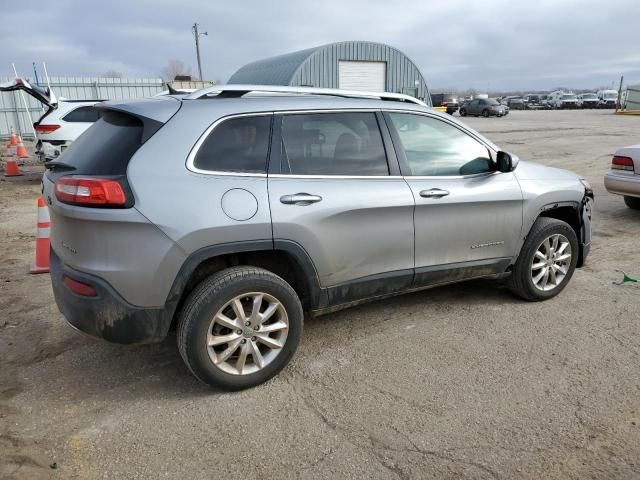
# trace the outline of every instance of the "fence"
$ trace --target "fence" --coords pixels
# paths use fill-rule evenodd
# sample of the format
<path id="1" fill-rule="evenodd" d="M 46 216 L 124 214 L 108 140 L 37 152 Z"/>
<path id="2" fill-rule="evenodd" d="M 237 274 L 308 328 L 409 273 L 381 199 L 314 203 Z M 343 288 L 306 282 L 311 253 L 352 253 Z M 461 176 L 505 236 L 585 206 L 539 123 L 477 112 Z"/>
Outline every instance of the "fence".
<path id="1" fill-rule="evenodd" d="M 112 78 L 90 77 L 50 77 L 51 87 L 57 98 L 78 99 L 120 99 L 146 97 L 152 96 L 166 88 L 161 78 Z M 0 92 L 0 137 L 7 137 L 11 127 L 24 137 L 33 137 L 33 132 L 30 122 L 35 122 L 46 110 L 45 106 L 32 97 L 25 93 L 24 97 L 27 103 L 26 109 L 20 92 Z M 15 77 L 0 77 L 0 83 L 12 81 Z M 39 85 L 44 85 L 42 79 Z"/>

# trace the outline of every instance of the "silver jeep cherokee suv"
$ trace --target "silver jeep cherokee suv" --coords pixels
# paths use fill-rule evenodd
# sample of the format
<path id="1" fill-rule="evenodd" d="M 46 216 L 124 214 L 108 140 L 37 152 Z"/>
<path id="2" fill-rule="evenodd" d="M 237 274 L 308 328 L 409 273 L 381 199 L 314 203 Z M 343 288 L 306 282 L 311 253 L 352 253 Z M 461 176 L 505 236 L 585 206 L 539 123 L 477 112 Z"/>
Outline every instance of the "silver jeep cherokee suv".
<path id="1" fill-rule="evenodd" d="M 51 211 L 51 276 L 56 302 L 70 324 L 92 336 L 120 343 L 159 342 L 175 324 L 179 351 L 192 373 L 201 381 L 227 389 L 243 389 L 268 380 L 290 361 L 301 339 L 304 311 L 313 316 L 365 301 L 467 279 L 508 277 L 509 289 L 526 300 L 537 301 L 553 297 L 567 285 L 576 267 L 582 266 L 591 246 L 591 191 L 587 183 L 571 172 L 520 161 L 450 116 L 432 110 L 416 99 L 398 94 L 369 94 L 332 90 L 234 85 L 201 90 L 188 95 L 101 104 L 102 118 L 71 145 L 58 162 L 50 163 L 43 179 L 43 193 Z"/>

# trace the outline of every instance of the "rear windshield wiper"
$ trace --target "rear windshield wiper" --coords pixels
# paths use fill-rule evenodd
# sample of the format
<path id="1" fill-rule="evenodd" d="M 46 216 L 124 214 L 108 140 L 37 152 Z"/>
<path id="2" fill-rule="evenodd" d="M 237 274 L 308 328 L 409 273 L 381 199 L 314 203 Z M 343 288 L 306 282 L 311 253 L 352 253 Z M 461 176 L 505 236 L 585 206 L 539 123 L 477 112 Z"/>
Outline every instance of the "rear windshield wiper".
<path id="1" fill-rule="evenodd" d="M 67 170 L 72 171 L 77 169 L 73 166 L 62 162 L 49 161 L 44 164 L 46 169 L 54 170 L 58 169 L 63 170 Z"/>

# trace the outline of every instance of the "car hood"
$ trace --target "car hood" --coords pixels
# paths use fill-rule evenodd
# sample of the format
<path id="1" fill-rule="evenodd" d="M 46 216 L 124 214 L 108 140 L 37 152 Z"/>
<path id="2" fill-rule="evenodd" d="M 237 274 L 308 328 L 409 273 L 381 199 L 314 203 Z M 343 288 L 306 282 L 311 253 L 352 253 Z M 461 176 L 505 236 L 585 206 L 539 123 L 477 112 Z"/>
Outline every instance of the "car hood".
<path id="1" fill-rule="evenodd" d="M 531 162 L 524 161 L 520 161 L 514 172 L 516 176 L 519 180 L 574 180 L 579 181 L 579 176 L 573 172 L 553 167 L 546 166 Z"/>

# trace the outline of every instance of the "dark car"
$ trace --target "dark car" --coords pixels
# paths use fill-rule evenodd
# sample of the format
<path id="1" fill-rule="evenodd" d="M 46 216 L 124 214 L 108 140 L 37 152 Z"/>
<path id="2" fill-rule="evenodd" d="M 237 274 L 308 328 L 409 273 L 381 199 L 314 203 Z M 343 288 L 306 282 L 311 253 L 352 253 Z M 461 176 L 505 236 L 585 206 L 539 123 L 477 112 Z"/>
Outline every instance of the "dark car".
<path id="1" fill-rule="evenodd" d="M 445 107 L 447 113 L 451 115 L 457 111 L 459 107 L 458 99 L 454 95 L 448 94 L 441 93 L 437 94 L 431 94 L 432 107 Z"/>
<path id="2" fill-rule="evenodd" d="M 504 106 L 494 99 L 475 99 L 460 106 L 460 115 L 463 116 L 469 115 L 489 117 L 490 116 L 496 116 L 500 117 L 505 115 L 506 111 Z"/>

